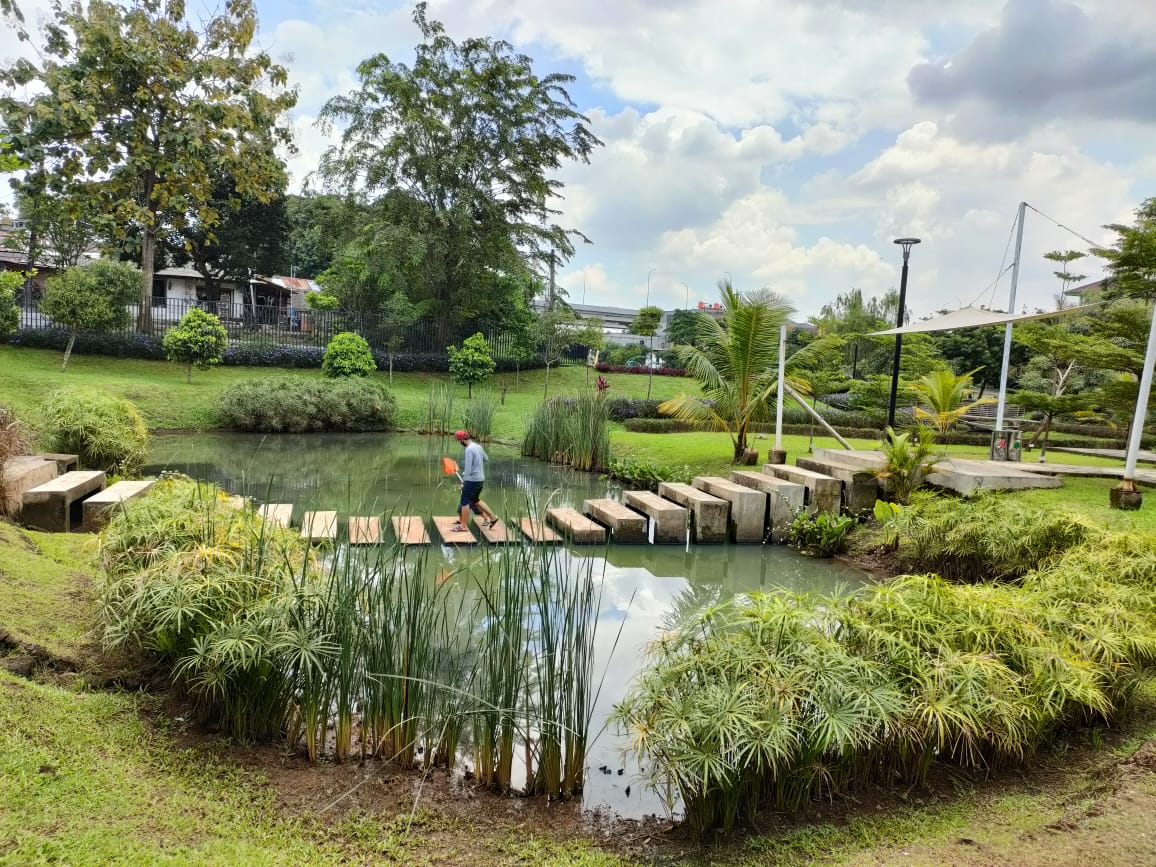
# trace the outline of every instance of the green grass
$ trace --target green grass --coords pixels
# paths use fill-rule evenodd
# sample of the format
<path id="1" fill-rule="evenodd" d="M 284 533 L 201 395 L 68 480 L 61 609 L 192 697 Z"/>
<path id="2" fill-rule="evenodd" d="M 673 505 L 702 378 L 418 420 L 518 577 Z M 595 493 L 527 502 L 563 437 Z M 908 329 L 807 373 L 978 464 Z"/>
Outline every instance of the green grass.
<path id="1" fill-rule="evenodd" d="M 95 538 L 86 534 L 56 534 L 29 532 L 0 521 L 0 631 L 7 632 L 10 641 L 17 644 L 36 647 L 59 659 L 76 662 L 84 658 L 95 616 L 95 605 L 92 595 L 91 575 L 95 565 Z"/>
<path id="2" fill-rule="evenodd" d="M 1014 496 L 1023 504 L 1045 509 L 1069 512 L 1084 516 L 1113 531 L 1146 534 L 1156 534 L 1156 490 L 1145 489 L 1144 504 L 1139 511 L 1125 511 L 1109 508 L 1109 492 L 1118 482 L 1112 479 L 1100 479 L 1065 477 L 1062 488 L 1040 489 L 1019 492 Z"/>

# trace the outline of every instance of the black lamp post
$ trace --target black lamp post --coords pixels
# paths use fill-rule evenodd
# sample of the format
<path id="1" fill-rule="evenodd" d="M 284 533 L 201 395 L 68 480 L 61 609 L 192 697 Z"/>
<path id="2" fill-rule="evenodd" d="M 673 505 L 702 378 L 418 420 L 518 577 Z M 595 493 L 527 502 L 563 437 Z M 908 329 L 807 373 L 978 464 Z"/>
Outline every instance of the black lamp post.
<path id="1" fill-rule="evenodd" d="M 908 273 L 908 264 L 911 247 L 921 242 L 919 238 L 900 238 L 893 242 L 901 246 L 903 251 L 903 256 L 897 318 L 897 328 L 903 327 L 905 318 L 905 302 Z M 899 374 L 900 370 L 902 335 L 896 333 L 893 363 L 892 379 L 888 412 L 888 426 L 894 428 Z"/>

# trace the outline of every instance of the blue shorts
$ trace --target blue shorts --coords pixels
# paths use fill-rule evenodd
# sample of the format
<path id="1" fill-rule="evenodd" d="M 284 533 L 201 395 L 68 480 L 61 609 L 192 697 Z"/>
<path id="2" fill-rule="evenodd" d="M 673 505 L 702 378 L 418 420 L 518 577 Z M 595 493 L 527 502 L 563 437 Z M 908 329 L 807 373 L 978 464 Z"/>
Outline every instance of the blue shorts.
<path id="1" fill-rule="evenodd" d="M 480 498 L 480 494 L 484 483 L 479 481 L 464 481 L 462 485 L 461 496 L 459 504 L 459 510 L 464 507 L 469 507 L 474 514 L 481 514 L 481 510 L 477 504 Z"/>

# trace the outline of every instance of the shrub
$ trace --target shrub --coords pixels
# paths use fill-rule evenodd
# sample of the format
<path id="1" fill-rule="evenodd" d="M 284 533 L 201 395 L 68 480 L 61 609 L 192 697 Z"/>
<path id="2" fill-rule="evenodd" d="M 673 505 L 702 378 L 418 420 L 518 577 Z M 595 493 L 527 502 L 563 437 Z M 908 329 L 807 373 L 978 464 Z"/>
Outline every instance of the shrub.
<path id="1" fill-rule="evenodd" d="M 121 474 L 130 474 L 140 467 L 147 455 L 149 432 L 137 408 L 127 399 L 88 389 L 61 389 L 51 394 L 40 407 L 40 426 L 49 449 L 57 452 L 78 454 L 83 467 Z"/>
<path id="2" fill-rule="evenodd" d="M 332 378 L 357 376 L 362 377 L 367 376 L 377 368 L 369 346 L 365 339 L 352 332 L 341 332 L 333 337 L 325 351 L 322 364 L 322 370 L 325 375 Z"/>
<path id="3" fill-rule="evenodd" d="M 160 360 L 165 358 L 162 338 L 135 332 L 77 332 L 74 336 L 73 354 L 88 355 L 102 355 L 115 357 Z M 73 336 L 69 331 L 52 328 L 21 329 L 10 337 L 9 343 L 14 346 L 38 349 L 64 350 Z"/>
<path id="4" fill-rule="evenodd" d="M 18 328 L 20 317 L 20 311 L 17 301 L 17 296 L 24 283 L 25 276 L 22 272 L 10 271 L 0 271 L 0 339 L 5 338 Z"/>
<path id="5" fill-rule="evenodd" d="M 663 417 L 659 412 L 658 408 L 662 401 L 657 399 L 642 399 L 617 397 L 608 399 L 607 403 L 609 419 L 615 422 L 623 422 L 627 420 L 636 418 L 655 419 Z"/>
<path id="6" fill-rule="evenodd" d="M 51 277 L 46 283 L 40 309 L 57 324 L 69 330 L 70 338 L 65 348 L 62 369 L 66 368 L 77 334 L 82 331 L 112 331 L 126 327 L 129 321 L 126 306 L 139 298 L 141 275 L 138 269 L 126 263 L 101 259 L 87 265 L 74 267 Z"/>
<path id="7" fill-rule="evenodd" d="M 624 423 L 625 429 L 632 432 L 643 433 L 681 433 L 714 430 L 711 426 L 705 424 L 683 420 L 667 418 L 629 418 Z"/>
<path id="8" fill-rule="evenodd" d="M 902 505 L 909 503 L 912 492 L 922 483 L 925 476 L 930 473 L 936 460 L 933 456 L 935 450 L 934 437 L 930 430 L 918 425 L 912 432 L 896 433 L 891 427 L 887 427 L 881 446 L 886 461 L 883 468 L 876 470 L 876 476 L 884 481 L 896 501 Z"/>
<path id="9" fill-rule="evenodd" d="M 0 516 L 10 515 L 19 509 L 21 504 L 19 498 L 10 494 L 7 488 L 7 468 L 11 459 L 27 453 L 31 445 L 31 433 L 10 408 L 0 404 Z"/>
<path id="10" fill-rule="evenodd" d="M 634 489 L 656 490 L 661 482 L 689 483 L 695 474 L 688 465 L 671 466 L 659 465 L 644 461 L 629 458 L 621 459 L 610 458 L 604 470 L 604 475 Z"/>
<path id="11" fill-rule="evenodd" d="M 662 367 L 658 367 L 651 369 L 644 366 L 639 366 L 631 367 L 605 364 L 599 363 L 596 367 L 596 371 L 603 372 L 637 374 L 646 375 L 651 374 L 659 376 L 686 377 L 686 370 L 682 368 Z"/>
<path id="12" fill-rule="evenodd" d="M 522 454 L 588 471 L 603 468 L 609 458 L 609 424 L 605 400 L 592 393 L 572 398 L 552 398 L 543 403 L 528 421 L 522 445 Z"/>
<path id="13" fill-rule="evenodd" d="M 806 553 L 815 555 L 822 558 L 829 558 L 846 550 L 848 536 L 855 523 L 852 517 L 831 515 L 825 512 L 815 513 L 800 511 L 791 522 L 788 533 L 788 544 Z"/>
<path id="14" fill-rule="evenodd" d="M 496 414 L 498 405 L 498 397 L 491 391 L 480 391 L 478 395 L 470 397 L 466 402 L 462 418 L 462 426 L 473 433 L 475 439 L 482 442 L 486 442 L 491 438 L 494 418 Z"/>
<path id="15" fill-rule="evenodd" d="M 346 379 L 331 381 L 301 377 L 250 379 L 233 384 L 220 395 L 217 410 L 218 418 L 223 426 L 243 431 L 296 433 L 334 431 L 376 431 L 392 429 L 396 416 L 396 404 L 392 393 L 383 385 L 360 379 Z"/>
<path id="16" fill-rule="evenodd" d="M 336 296 L 319 292 L 309 292 L 305 297 L 305 304 L 306 308 L 312 311 L 317 311 L 328 312 L 337 310 L 339 307 L 339 300 Z"/>
<path id="17" fill-rule="evenodd" d="M 227 332 L 216 315 L 194 307 L 184 315 L 179 324 L 166 332 L 162 340 L 167 360 L 186 365 L 187 381 L 191 382 L 191 370 L 195 367 L 200 370 L 206 370 L 211 366 L 220 363 L 228 342 Z"/>
<path id="18" fill-rule="evenodd" d="M 460 350 L 454 344 L 447 348 L 451 375 L 456 382 L 467 384 L 469 396 L 472 396 L 472 385 L 486 381 L 493 373 L 495 366 L 490 347 L 484 336 L 479 332 L 465 339 Z"/>

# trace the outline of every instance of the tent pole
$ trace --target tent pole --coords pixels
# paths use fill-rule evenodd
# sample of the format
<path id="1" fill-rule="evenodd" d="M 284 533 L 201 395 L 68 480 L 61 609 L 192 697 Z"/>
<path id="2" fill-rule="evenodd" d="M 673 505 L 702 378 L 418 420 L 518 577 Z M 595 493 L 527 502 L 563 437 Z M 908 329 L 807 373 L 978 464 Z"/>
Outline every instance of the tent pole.
<path id="1" fill-rule="evenodd" d="M 995 429 L 998 431 L 1003 429 L 1007 387 L 1008 372 L 1014 325 L 1010 322 L 1005 325 L 1005 335 L 1001 369 Z M 1018 208 L 1016 241 L 1011 282 L 1009 305 L 1007 312 L 1009 316 L 1014 315 L 1015 301 L 1020 268 L 1026 203 L 1021 201 Z"/>
<path id="2" fill-rule="evenodd" d="M 784 398 L 784 372 L 786 353 L 786 322 L 780 326 L 779 337 L 779 347 L 776 419 L 775 447 L 777 451 L 782 449 L 782 433 Z"/>

